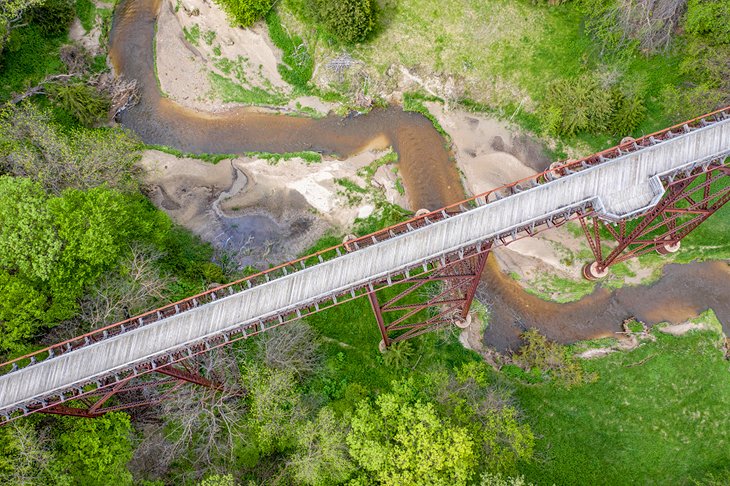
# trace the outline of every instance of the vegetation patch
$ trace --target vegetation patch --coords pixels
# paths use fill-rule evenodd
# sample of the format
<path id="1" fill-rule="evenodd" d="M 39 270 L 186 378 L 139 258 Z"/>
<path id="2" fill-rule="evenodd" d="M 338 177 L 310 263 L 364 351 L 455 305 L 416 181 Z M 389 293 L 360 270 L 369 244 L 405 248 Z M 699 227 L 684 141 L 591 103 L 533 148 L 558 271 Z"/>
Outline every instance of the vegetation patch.
<path id="1" fill-rule="evenodd" d="M 582 362 L 586 372 L 599 374 L 598 381 L 567 390 L 549 385 L 523 386 L 516 392 L 538 436 L 536 453 L 545 459 L 520 467 L 528 480 L 541 484 L 620 484 L 628 478 L 636 482 L 678 483 L 702 480 L 707 474 L 730 461 L 726 447 L 716 447 L 730 441 L 730 379 L 717 332 L 694 332 L 679 338 L 655 332 L 656 340 L 647 342 L 630 352 L 621 352 Z M 693 322 L 706 322 L 716 330 L 719 326 L 713 313 L 709 311 Z"/>
<path id="2" fill-rule="evenodd" d="M 225 102 L 232 102 L 253 105 L 262 105 L 279 106 L 284 105 L 289 101 L 286 97 L 277 93 L 272 93 L 262 88 L 254 86 L 248 88 L 216 73 L 209 73 L 209 76 L 215 96 Z"/>

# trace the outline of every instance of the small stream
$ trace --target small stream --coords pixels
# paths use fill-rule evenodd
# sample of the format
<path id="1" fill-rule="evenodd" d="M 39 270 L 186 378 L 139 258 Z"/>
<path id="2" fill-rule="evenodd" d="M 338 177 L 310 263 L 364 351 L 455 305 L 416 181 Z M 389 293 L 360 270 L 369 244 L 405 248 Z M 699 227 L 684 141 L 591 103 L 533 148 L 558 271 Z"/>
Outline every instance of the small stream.
<path id="1" fill-rule="evenodd" d="M 341 157 L 353 155 L 368 147 L 384 148 L 391 145 L 398 152 L 400 169 L 410 199 L 411 209 L 425 208 L 436 209 L 465 198 L 460 177 L 441 136 L 428 119 L 418 114 L 405 112 L 397 107 L 374 110 L 365 115 L 342 117 L 332 115 L 318 119 L 263 113 L 254 109 L 242 108 L 214 114 L 203 113 L 183 107 L 160 94 L 155 76 L 153 47 L 156 19 L 162 0 L 122 0 L 116 9 L 111 36 L 110 57 L 116 72 L 137 80 L 141 91 L 140 103 L 120 114 L 120 122 L 135 132 L 146 143 L 165 145 L 187 152 L 198 153 L 241 153 L 250 151 L 287 152 L 308 150 Z M 730 335 L 730 302 L 726 291 L 730 286 L 730 267 L 724 262 L 666 266 L 661 279 L 653 285 L 626 288 L 614 291 L 599 288 L 592 294 L 574 303 L 562 304 L 547 302 L 527 293 L 514 281 L 500 271 L 492 259 L 482 278 L 482 286 L 491 310 L 490 324 L 485 336 L 486 343 L 502 351 L 517 348 L 520 331 L 536 326 L 551 339 L 566 342 L 612 335 L 626 317 L 635 316 L 650 324 L 664 321 L 681 322 L 709 308 L 715 309 L 726 331 Z M 275 222 L 265 216 L 245 216 L 234 221 L 242 244 L 252 234 L 276 234 Z"/>

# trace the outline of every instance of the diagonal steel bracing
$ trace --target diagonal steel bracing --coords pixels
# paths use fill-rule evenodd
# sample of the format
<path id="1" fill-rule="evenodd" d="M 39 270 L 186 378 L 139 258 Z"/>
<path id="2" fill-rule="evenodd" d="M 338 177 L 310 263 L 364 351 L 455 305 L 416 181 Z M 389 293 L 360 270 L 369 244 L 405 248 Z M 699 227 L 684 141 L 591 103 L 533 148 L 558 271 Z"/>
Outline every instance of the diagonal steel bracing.
<path id="1" fill-rule="evenodd" d="M 586 231 L 599 259 L 606 264 L 600 239 L 606 234 L 624 236 L 623 250 L 637 254 L 652 246 L 671 251 L 679 239 L 697 226 L 727 200 L 715 187 L 729 179 L 726 157 L 730 154 L 730 107 L 575 161 L 555 166 L 549 170 L 377 232 L 146 313 L 54 345 L 0 365 L 0 423 L 34 412 L 65 406 L 69 400 L 84 399 L 90 409 L 111 388 L 131 374 L 139 376 L 188 360 L 192 357 L 368 294 L 375 310 L 385 343 L 406 339 L 466 316 L 479 267 L 457 268 L 460 262 L 578 217 L 587 229 L 598 218 L 600 226 Z M 423 305 L 409 299 L 429 286 L 425 279 L 441 285 Z M 662 247 L 648 231 L 663 231 L 655 225 L 662 224 L 668 238 Z M 712 171 L 711 180 L 694 177 Z M 701 196 L 686 193 L 695 186 Z M 605 220 L 620 225 L 609 230 Z M 632 245 L 648 244 L 639 250 Z M 109 409 L 105 404 L 93 410 Z"/>

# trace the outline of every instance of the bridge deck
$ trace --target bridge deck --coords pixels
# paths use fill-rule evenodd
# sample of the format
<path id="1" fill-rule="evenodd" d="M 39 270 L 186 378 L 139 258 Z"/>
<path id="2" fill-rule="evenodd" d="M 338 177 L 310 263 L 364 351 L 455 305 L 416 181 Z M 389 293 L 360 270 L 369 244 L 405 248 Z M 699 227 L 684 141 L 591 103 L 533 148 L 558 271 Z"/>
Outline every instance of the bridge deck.
<path id="1" fill-rule="evenodd" d="M 475 243 L 496 237 L 589 204 L 606 219 L 624 219 L 641 213 L 656 204 L 664 192 L 659 177 L 730 154 L 730 117 L 720 121 L 611 160 L 437 222 L 433 224 L 254 287 L 156 322 L 15 371 L 0 377 L 0 413 L 7 414 L 31 402 L 128 368 L 133 365 L 201 341 L 209 337 L 267 317 L 304 307 L 333 295 L 343 294 L 394 273 L 418 266 Z"/>

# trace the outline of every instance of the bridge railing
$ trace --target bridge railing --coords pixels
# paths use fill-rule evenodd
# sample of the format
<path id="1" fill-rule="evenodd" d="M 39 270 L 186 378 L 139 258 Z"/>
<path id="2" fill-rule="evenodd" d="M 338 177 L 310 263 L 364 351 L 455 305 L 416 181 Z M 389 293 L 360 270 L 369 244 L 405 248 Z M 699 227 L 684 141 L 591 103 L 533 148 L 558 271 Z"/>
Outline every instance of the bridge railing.
<path id="1" fill-rule="evenodd" d="M 618 145 L 578 160 L 552 164 L 550 168 L 544 171 L 493 189 L 405 222 L 394 225 L 356 239 L 348 241 L 345 245 L 350 249 L 358 249 L 407 232 L 417 227 L 423 226 L 498 200 L 561 177 L 575 173 L 656 144 L 673 137 L 730 118 L 730 106 L 718 110 L 659 131 L 634 139 L 628 136 Z"/>
<path id="2" fill-rule="evenodd" d="M 730 117 L 730 106 L 635 140 L 627 140 L 621 144 L 585 158 L 556 165 L 541 173 L 507 184 L 456 203 L 375 232 L 274 267 L 122 321 L 92 331 L 0 364 L 0 376 L 37 363 L 133 330 L 253 287 L 321 263 L 325 261 L 417 229 L 536 186 L 557 178 L 574 173 L 655 144 L 678 134 L 687 132 Z"/>

